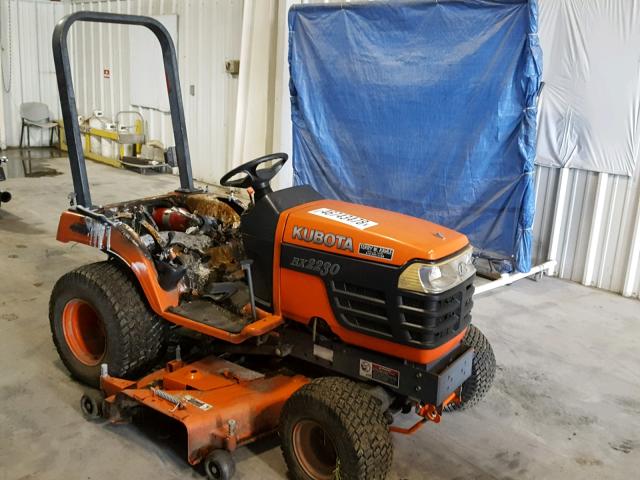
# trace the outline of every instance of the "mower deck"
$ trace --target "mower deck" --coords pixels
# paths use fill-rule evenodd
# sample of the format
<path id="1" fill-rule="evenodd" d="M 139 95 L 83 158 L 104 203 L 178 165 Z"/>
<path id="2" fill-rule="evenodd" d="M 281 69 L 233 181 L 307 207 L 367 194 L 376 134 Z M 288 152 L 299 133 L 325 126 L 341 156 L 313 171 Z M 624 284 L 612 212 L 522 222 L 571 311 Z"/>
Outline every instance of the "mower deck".
<path id="1" fill-rule="evenodd" d="M 212 450 L 221 449 L 231 451 L 277 429 L 281 410 L 287 399 L 297 390 L 310 381 L 306 377 L 299 375 L 292 376 L 278 375 L 267 377 L 262 374 L 214 356 L 210 356 L 189 364 L 176 360 L 167 363 L 166 367 L 150 374 L 137 381 L 133 381 L 102 375 L 100 384 L 105 397 L 102 416 L 115 423 L 128 420 L 132 409 L 141 406 L 148 407 L 176 420 L 185 426 L 188 439 L 188 460 L 192 465 L 201 462 Z"/>

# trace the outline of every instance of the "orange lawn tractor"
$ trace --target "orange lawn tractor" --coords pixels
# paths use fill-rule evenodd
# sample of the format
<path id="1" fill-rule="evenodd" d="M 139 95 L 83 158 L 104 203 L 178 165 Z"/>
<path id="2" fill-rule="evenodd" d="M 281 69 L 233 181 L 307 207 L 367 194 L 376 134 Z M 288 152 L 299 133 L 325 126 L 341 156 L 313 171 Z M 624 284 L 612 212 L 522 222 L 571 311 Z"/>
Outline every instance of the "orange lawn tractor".
<path id="1" fill-rule="evenodd" d="M 189 463 L 202 463 L 209 479 L 229 479 L 236 470 L 230 452 L 264 435 L 279 432 L 286 464 L 293 479 L 383 479 L 390 469 L 392 454 L 391 432 L 412 433 L 428 421 L 439 422 L 442 413 L 475 405 L 490 388 L 495 372 L 495 357 L 484 335 L 470 323 L 475 273 L 471 246 L 464 235 L 426 221 L 393 212 L 323 198 L 309 186 L 297 186 L 274 192 L 269 183 L 287 160 L 287 154 L 272 154 L 243 164 L 224 175 L 219 183 L 229 189 L 223 196 L 194 188 L 174 44 L 161 23 L 148 17 L 78 11 L 60 20 L 53 34 L 53 49 L 75 195 L 71 207 L 60 216 L 57 240 L 81 243 L 103 250 L 108 260 L 81 267 L 60 277 L 52 292 L 49 314 L 54 343 L 64 364 L 76 379 L 100 391 L 83 395 L 80 406 L 85 416 L 119 422 L 135 420 L 140 412 L 153 410 L 185 426 Z M 91 203 L 67 48 L 67 32 L 76 20 L 145 26 L 155 34 L 162 47 L 181 188 L 167 194 L 103 206 Z M 406 429 L 398 426 L 403 414 L 417 414 L 416 423 Z M 234 196 L 234 188 L 254 192 L 246 202 Z"/>

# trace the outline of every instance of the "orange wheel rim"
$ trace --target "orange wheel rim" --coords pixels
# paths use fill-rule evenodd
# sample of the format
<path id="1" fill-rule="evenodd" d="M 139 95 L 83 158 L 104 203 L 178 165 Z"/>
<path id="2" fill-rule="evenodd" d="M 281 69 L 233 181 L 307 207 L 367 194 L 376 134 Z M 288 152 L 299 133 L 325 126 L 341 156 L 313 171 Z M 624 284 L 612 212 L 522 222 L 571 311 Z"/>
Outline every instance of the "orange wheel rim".
<path id="1" fill-rule="evenodd" d="M 305 473 L 315 480 L 330 480 L 335 478 L 335 473 L 337 462 L 337 453 L 333 442 L 326 432 L 318 422 L 308 419 L 304 419 L 295 424 L 292 435 L 294 453 L 298 461 Z"/>
<path id="2" fill-rule="evenodd" d="M 89 303 L 79 299 L 72 299 L 65 305 L 62 316 L 62 324 L 65 341 L 74 356 L 82 363 L 88 366 L 94 366 L 99 364 L 104 358 L 106 351 L 106 336 L 103 321 L 97 312 Z"/>

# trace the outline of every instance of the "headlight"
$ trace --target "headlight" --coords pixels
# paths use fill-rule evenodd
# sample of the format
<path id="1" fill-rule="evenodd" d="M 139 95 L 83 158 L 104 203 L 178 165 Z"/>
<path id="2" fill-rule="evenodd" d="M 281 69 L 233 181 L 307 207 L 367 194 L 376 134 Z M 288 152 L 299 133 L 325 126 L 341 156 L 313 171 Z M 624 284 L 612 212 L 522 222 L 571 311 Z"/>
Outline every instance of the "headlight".
<path id="1" fill-rule="evenodd" d="M 458 285 L 472 276 L 476 271 L 472 261 L 472 254 L 473 248 L 470 246 L 454 257 L 435 264 L 415 263 L 408 266 L 401 274 L 399 279 L 398 286 L 401 289 L 419 292 L 434 293 L 441 293 Z"/>

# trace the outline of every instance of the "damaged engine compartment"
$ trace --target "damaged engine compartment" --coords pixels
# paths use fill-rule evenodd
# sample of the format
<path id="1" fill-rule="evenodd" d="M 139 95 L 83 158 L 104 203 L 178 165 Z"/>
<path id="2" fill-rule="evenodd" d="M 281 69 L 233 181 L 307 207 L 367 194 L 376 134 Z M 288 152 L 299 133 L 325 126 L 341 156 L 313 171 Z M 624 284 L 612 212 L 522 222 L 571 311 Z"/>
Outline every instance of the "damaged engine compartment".
<path id="1" fill-rule="evenodd" d="M 245 257 L 240 231 L 240 214 L 247 208 L 241 202 L 232 196 L 228 198 L 209 193 L 182 194 L 181 192 L 162 196 L 110 205 L 101 208 L 98 212 L 114 225 L 127 237 L 139 246 L 148 257 L 152 259 L 158 273 L 158 282 L 164 290 L 178 289 L 180 296 L 180 308 L 197 302 L 200 310 L 205 306 L 217 305 L 223 309 L 248 320 L 252 316 L 251 297 L 242 264 Z"/>

